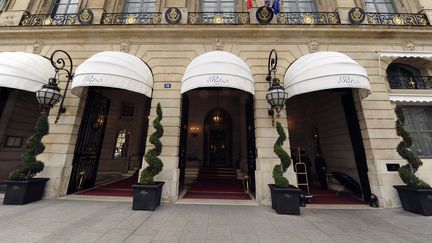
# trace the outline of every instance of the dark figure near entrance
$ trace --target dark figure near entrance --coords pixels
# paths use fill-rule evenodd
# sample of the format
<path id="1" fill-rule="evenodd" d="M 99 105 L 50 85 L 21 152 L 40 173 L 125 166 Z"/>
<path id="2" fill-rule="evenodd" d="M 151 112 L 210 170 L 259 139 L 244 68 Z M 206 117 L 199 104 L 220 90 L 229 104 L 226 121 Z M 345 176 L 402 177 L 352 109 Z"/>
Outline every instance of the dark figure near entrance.
<path id="1" fill-rule="evenodd" d="M 296 165 L 298 162 L 298 160 L 295 153 L 295 152 L 294 148 L 292 151 L 291 149 L 291 157 L 294 170 L 296 173 Z"/>
<path id="2" fill-rule="evenodd" d="M 323 189 L 328 189 L 327 176 L 326 178 L 327 170 L 327 166 L 325 161 L 323 157 L 318 153 L 317 154 L 315 160 L 315 167 L 319 181 L 322 190 Z"/>
<path id="3" fill-rule="evenodd" d="M 311 168 L 312 164 L 310 158 L 307 156 L 305 151 L 303 150 L 301 150 L 300 153 L 300 161 L 304 163 L 305 163 L 306 166 L 307 176 L 309 183 L 311 182 Z"/>

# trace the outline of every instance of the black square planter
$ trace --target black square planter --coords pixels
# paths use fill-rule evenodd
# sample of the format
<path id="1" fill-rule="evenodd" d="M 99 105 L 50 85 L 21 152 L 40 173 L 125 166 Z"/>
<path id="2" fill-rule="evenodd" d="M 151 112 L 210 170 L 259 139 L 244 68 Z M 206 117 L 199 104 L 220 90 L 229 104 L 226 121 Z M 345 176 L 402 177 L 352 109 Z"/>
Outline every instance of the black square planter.
<path id="1" fill-rule="evenodd" d="M 300 195 L 302 192 L 301 190 L 292 186 L 288 188 L 279 187 L 273 184 L 269 184 L 270 192 L 271 192 L 272 208 L 279 214 L 285 214 L 300 215 Z"/>
<path id="2" fill-rule="evenodd" d="M 43 195 L 46 183 L 50 178 L 33 178 L 28 181 L 10 181 L 8 180 L 4 182 L 7 186 L 5 196 L 3 202 L 4 205 L 22 205 L 36 201 L 41 200 Z"/>
<path id="3" fill-rule="evenodd" d="M 432 215 L 432 189 L 418 189 L 406 186 L 393 186 L 397 189 L 402 206 L 404 210 L 409 211 L 427 216 Z"/>
<path id="4" fill-rule="evenodd" d="M 132 185 L 133 191 L 133 201 L 132 210 L 142 210 L 153 211 L 160 205 L 162 190 L 163 186 L 165 182 L 155 182 L 155 184 L 150 185 L 146 185 L 136 184 Z"/>

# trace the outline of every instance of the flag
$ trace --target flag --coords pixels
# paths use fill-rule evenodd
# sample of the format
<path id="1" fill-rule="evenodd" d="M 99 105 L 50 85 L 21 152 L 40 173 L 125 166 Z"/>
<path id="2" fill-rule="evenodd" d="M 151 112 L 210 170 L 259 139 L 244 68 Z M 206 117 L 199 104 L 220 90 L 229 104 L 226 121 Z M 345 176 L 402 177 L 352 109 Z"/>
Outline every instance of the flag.
<path id="1" fill-rule="evenodd" d="M 277 14 L 280 12 L 280 1 L 278 0 L 274 0 L 273 5 L 273 9 L 276 15 Z"/>
<path id="2" fill-rule="evenodd" d="M 247 9 L 251 9 L 252 7 L 252 0 L 247 0 Z"/>
<path id="3" fill-rule="evenodd" d="M 265 0 L 265 5 L 266 7 L 270 7 L 270 0 Z"/>

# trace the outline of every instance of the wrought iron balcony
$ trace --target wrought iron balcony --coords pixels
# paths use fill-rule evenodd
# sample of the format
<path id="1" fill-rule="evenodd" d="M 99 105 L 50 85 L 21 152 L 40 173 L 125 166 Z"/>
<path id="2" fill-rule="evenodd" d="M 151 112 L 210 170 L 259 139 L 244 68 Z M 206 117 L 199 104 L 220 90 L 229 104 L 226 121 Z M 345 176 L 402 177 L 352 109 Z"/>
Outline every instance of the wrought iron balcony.
<path id="1" fill-rule="evenodd" d="M 77 18 L 78 14 L 59 14 L 55 15 L 49 14 L 27 14 L 22 17 L 22 18 L 20 22 L 20 25 L 25 26 L 43 26 L 64 25 L 71 25 L 78 24 Z"/>
<path id="2" fill-rule="evenodd" d="M 322 25 L 336 25 L 341 23 L 339 15 L 337 12 L 280 12 L 276 21 L 280 24 L 301 24 Z"/>
<path id="3" fill-rule="evenodd" d="M 432 89 L 432 76 L 417 76 L 413 77 L 403 76 L 390 76 L 386 77 L 388 78 L 391 89 Z"/>
<path id="4" fill-rule="evenodd" d="M 429 25 L 429 22 L 426 15 L 425 14 L 397 13 L 367 13 L 366 15 L 369 24 L 378 25 L 388 25 L 415 26 L 424 26 Z"/>
<path id="5" fill-rule="evenodd" d="M 249 12 L 192 12 L 188 13 L 188 23 L 191 24 L 249 24 L 250 22 L 250 17 Z"/>
<path id="6" fill-rule="evenodd" d="M 101 24 L 105 24 L 126 25 L 130 25 L 134 24 L 139 25 L 143 25 L 160 24 L 161 22 L 161 13 L 159 12 L 140 12 L 136 13 L 105 13 L 102 15 Z"/>

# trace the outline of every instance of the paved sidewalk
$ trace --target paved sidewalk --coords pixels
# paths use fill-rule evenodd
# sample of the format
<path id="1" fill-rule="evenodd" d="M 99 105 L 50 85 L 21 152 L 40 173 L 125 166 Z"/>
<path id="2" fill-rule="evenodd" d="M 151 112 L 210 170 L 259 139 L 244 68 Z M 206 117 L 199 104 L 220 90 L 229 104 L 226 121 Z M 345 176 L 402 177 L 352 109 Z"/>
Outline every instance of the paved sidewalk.
<path id="1" fill-rule="evenodd" d="M 0 242 L 103 242 L 185 242 L 189 243 L 198 242 L 243 242 L 247 243 L 262 242 L 389 242 L 432 242 L 432 217 L 426 217 L 405 212 L 399 209 L 390 210 L 382 209 L 357 209 L 353 210 L 317 209 L 302 209 L 302 216 L 277 215 L 268 206 L 225 206 L 203 205 L 163 205 L 155 212 L 131 211 L 131 203 L 60 200 L 44 200 L 39 202 L 21 206 L 0 206 Z"/>

